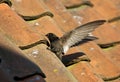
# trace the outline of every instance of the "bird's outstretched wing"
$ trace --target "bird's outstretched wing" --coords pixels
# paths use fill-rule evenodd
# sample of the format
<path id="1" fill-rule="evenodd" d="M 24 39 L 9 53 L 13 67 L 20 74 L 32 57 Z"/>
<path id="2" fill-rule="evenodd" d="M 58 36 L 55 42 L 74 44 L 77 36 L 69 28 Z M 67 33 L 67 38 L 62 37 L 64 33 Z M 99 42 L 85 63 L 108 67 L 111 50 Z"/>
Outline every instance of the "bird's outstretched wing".
<path id="1" fill-rule="evenodd" d="M 64 45 L 63 48 L 66 47 L 64 46 L 70 47 L 79 42 L 83 40 L 81 39 L 83 39 L 87 36 L 89 35 L 87 34 L 91 32 L 95 30 L 94 29 L 98 27 L 104 23 L 106 21 L 104 20 L 95 20 L 97 21 L 93 21 L 80 26 L 69 32 L 63 35 L 60 39 Z"/>

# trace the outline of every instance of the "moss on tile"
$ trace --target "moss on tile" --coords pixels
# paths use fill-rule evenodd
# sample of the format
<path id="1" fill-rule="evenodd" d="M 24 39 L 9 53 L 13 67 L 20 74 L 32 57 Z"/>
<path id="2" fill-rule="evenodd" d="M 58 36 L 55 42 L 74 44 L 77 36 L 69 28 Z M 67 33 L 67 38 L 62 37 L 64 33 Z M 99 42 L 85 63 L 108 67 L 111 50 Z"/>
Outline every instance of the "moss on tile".
<path id="1" fill-rule="evenodd" d="M 105 51 L 108 51 L 114 48 L 114 46 L 106 48 L 101 48 Z"/>
<path id="2" fill-rule="evenodd" d="M 75 67 L 76 64 L 75 64 L 68 66 L 67 69 L 70 70 Z"/>
<path id="3" fill-rule="evenodd" d="M 75 11 L 79 10 L 84 9 L 89 6 L 83 5 L 82 6 L 74 7 L 74 6 L 70 8 L 67 8 L 68 11 Z"/>

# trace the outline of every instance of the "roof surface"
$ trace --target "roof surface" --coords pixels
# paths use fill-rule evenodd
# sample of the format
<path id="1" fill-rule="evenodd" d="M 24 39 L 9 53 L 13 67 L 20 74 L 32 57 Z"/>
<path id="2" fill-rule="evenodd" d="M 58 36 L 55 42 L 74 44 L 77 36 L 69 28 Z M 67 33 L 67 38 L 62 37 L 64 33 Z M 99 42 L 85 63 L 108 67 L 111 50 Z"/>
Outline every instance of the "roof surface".
<path id="1" fill-rule="evenodd" d="M 11 0 L 12 4 L 11 8 L 5 3 L 0 3 L 0 70 L 0 80 L 3 82 L 45 82 L 92 82 L 120 82 L 120 4 L 120 0 Z M 99 39 L 92 41 L 87 42 L 76 47 L 71 48 L 68 52 L 63 58 L 65 60 L 64 64 L 77 58 L 81 59 L 82 58 L 86 58 L 88 57 L 91 61 L 82 60 L 76 63 L 66 66 L 58 59 L 54 53 L 47 49 L 47 45 L 42 43 L 46 39 L 45 35 L 51 32 L 59 36 L 61 36 L 65 33 L 81 25 L 94 20 L 109 20 L 105 24 L 96 29 L 92 34 Z"/>

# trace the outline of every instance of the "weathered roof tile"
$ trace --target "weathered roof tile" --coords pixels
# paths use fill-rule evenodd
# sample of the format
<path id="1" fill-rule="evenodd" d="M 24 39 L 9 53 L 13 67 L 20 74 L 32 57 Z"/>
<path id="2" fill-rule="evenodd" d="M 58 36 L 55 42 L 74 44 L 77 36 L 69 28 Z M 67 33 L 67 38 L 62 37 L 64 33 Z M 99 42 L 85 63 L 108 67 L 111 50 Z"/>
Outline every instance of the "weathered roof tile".
<path id="1" fill-rule="evenodd" d="M 120 54 L 119 49 L 120 51 L 120 45 L 118 45 L 108 48 L 106 48 L 103 50 L 109 54 L 106 54 L 107 57 L 110 58 L 111 61 L 120 68 Z"/>
<path id="2" fill-rule="evenodd" d="M 61 0 L 61 1 L 64 5 L 66 8 L 71 8 L 78 7 L 82 5 L 88 5 L 92 6 L 92 3 L 88 0 Z"/>
<path id="3" fill-rule="evenodd" d="M 93 70 L 93 69 L 90 65 L 89 63 L 82 61 L 80 62 L 79 63 L 69 67 L 70 68 L 68 68 L 79 81 L 80 82 L 86 82 L 84 81 L 89 82 L 104 82 Z"/>
<path id="4" fill-rule="evenodd" d="M 14 43 L 19 46 L 23 46 L 26 45 L 31 44 L 40 40 L 42 40 L 45 38 L 39 34 L 36 33 L 31 30 L 25 21 L 21 18 L 13 11 L 5 4 L 0 4 L 0 11 L 1 15 L 0 16 L 0 20 L 1 24 L 0 25 L 0 29 L 4 31 L 5 36 L 9 38 Z"/>
<path id="5" fill-rule="evenodd" d="M 120 42 L 120 36 L 119 38 L 120 33 L 113 28 L 112 25 L 111 25 L 108 23 L 105 24 L 99 28 L 95 29 L 97 30 L 93 32 L 93 36 L 94 35 L 100 39 L 96 40 L 97 43 L 104 46 L 104 45 L 108 45 L 116 42 Z M 109 30 L 109 31 L 108 32 L 108 30 Z M 111 35 L 112 35 L 112 36 L 111 37 Z"/>
<path id="6" fill-rule="evenodd" d="M 3 73 L 4 71 L 6 78 L 7 76 L 9 77 L 8 80 L 12 81 L 16 81 L 16 80 L 18 81 L 23 79 L 27 79 L 24 77 L 32 77 L 30 76 L 38 74 L 45 78 L 45 76 L 43 72 L 41 71 L 40 67 L 37 66 L 37 65 L 27 58 L 26 58 L 24 53 L 14 44 L 7 38 L 1 33 L 3 32 L 0 32 L 0 62 L 1 60 L 0 64 L 0 68 L 1 70 L 2 68 L 1 73 L 3 69 Z"/>
<path id="7" fill-rule="evenodd" d="M 25 51 L 27 57 L 32 60 L 39 66 L 41 67 L 46 75 L 46 81 L 49 82 L 61 82 L 62 79 L 62 82 L 77 82 L 77 81 L 73 76 L 65 67 L 57 57 L 57 56 L 50 51 L 46 49 L 47 47 L 46 45 L 42 44 L 40 45 L 38 45 L 29 49 L 24 50 L 24 53 Z"/>
<path id="8" fill-rule="evenodd" d="M 78 24 L 74 19 L 70 13 L 69 13 L 61 2 L 57 0 L 51 0 L 53 1 L 48 0 L 44 0 L 44 3 L 47 5 L 54 15 L 53 19 L 55 20 L 62 30 L 62 31 L 66 31 L 65 32 L 69 30 L 69 31 L 77 26 Z"/>
<path id="9" fill-rule="evenodd" d="M 119 3 L 120 5 L 120 0 L 116 1 L 117 0 L 110 0 L 112 3 L 112 5 L 115 5 L 119 11 L 120 6 Z"/>
<path id="10" fill-rule="evenodd" d="M 113 63 L 105 56 L 106 54 L 102 51 L 100 47 L 98 46 L 93 42 L 87 42 L 89 43 L 85 43 L 84 45 L 79 46 L 82 51 L 87 55 L 88 55 L 88 56 L 91 60 L 90 64 L 92 65 L 94 70 L 95 70 L 97 74 L 101 76 L 101 78 L 106 79 L 108 79 L 114 77 L 118 77 L 120 74 L 120 69 Z M 109 70 L 111 71 L 108 71 Z"/>
<path id="11" fill-rule="evenodd" d="M 93 33 L 93 35 L 99 38 L 99 39 L 96 40 L 96 43 L 101 45 L 110 44 L 116 42 L 120 42 L 119 33 L 120 32 L 117 32 L 113 27 L 112 29 L 113 26 L 108 23 L 105 24 L 97 28 Z M 97 11 L 93 9 L 94 7 L 93 8 L 89 7 L 84 7 L 86 8 L 81 9 L 83 8 L 80 9 L 72 10 L 69 11 L 73 14 L 73 16 L 79 17 L 77 18 L 81 18 L 81 22 L 82 24 L 90 21 L 102 19 L 106 20 L 104 16 L 103 16 Z M 88 13 L 90 14 L 85 14 Z M 80 21 L 79 19 L 78 22 Z M 93 15 L 94 13 L 94 17 Z"/>
<path id="12" fill-rule="evenodd" d="M 35 16 L 43 13 L 47 11 L 49 11 L 45 4 L 41 1 L 43 0 L 33 0 L 35 1 L 31 0 L 11 0 L 11 1 L 13 5 L 12 4 L 12 9 L 16 11 L 18 13 L 24 16 Z"/>
<path id="13" fill-rule="evenodd" d="M 91 1 L 94 5 L 94 9 L 97 11 L 107 19 L 109 19 L 113 17 L 115 17 L 120 14 L 120 10 L 116 8 L 116 6 L 111 2 L 113 1 L 107 0 L 108 1 L 104 0 L 101 1 L 97 0 L 91 0 Z"/>
<path id="14" fill-rule="evenodd" d="M 103 81 L 119 82 L 120 72 L 119 61 L 119 47 L 118 43 L 109 50 L 109 48 L 106 52 L 101 49 L 96 43 L 92 41 L 81 45 L 79 47 L 75 47 L 71 48 L 68 52 L 68 53 L 62 58 L 70 61 L 72 57 L 72 59 L 81 57 L 85 56 L 85 54 L 90 58 L 91 62 L 84 61 L 80 61 L 76 64 L 74 65 L 68 66 L 69 72 L 66 68 L 59 60 L 55 55 L 54 53 L 48 50 L 47 51 L 47 46 L 43 44 L 35 44 L 35 43 L 45 39 L 44 37 L 47 33 L 51 32 L 54 33 L 59 36 L 62 36 L 64 33 L 69 31 L 84 23 L 86 23 L 93 20 L 104 19 L 108 20 L 112 18 L 119 17 L 119 1 L 110 0 L 108 1 L 103 0 L 99 1 L 91 0 L 92 1 L 86 0 L 88 1 L 80 0 L 51 0 L 33 0 L 11 0 L 13 4 L 11 8 L 6 5 L 7 4 L 0 4 L 0 37 L 4 37 L 8 39 L 0 39 L 1 46 L 6 44 L 8 45 L 7 49 L 12 49 L 18 53 L 22 54 L 26 59 L 31 61 L 33 63 L 38 67 L 42 68 L 42 69 L 46 76 L 47 76 L 46 81 L 51 82 L 64 82 L 77 82 L 77 80 L 81 82 L 89 81 L 90 82 L 104 82 Z M 99 39 L 95 41 L 99 44 L 107 44 L 111 43 L 118 42 L 120 41 L 119 34 L 119 28 L 120 24 L 118 19 L 117 21 L 107 23 L 101 26 L 94 31 L 93 34 L 99 38 Z M 22 82 L 31 81 L 35 82 L 39 80 L 42 80 L 39 74 L 34 74 L 36 75 L 29 76 L 21 79 L 20 81 Z M 8 78 L 8 81 L 12 81 L 13 82 L 13 75 L 19 73 L 15 71 L 22 70 L 23 74 L 27 74 L 27 73 L 23 71 L 27 71 L 19 68 L 11 73 L 11 77 Z M 12 54 L 9 54 L 10 57 L 9 60 L 6 59 L 6 55 L 2 54 L 1 56 L 0 54 L 0 60 L 1 58 L 3 62 L 3 56 L 5 61 L 8 61 L 11 59 L 15 59 L 16 55 Z M 6 81 L 3 77 L 10 75 L 4 70 L 0 71 L 0 72 L 3 76 L 2 80 Z M 26 20 L 24 17 L 29 17 L 33 20 L 29 20 L 25 21 L 20 17 L 22 17 Z M 12 65 L 17 62 L 12 63 L 12 62 L 6 63 L 10 65 Z M 32 44 L 34 44 L 34 46 L 28 47 L 28 46 Z M 19 49 L 16 45 L 22 49 L 24 50 L 19 50 Z M 12 42 L 13 46 L 8 44 Z M 17 67 L 21 67 L 22 65 L 21 64 Z M 91 5 L 85 3 L 87 2 L 91 3 L 89 4 Z M 26 62 L 25 65 L 22 66 L 27 66 Z M 34 19 L 30 17 L 35 17 Z M 11 68 L 15 66 L 11 66 L 10 68 Z M 18 57 L 18 61 L 19 61 L 19 57 L 17 56 Z M 34 65 L 32 68 L 35 67 Z M 10 55 L 15 55 L 13 56 Z"/>
<path id="15" fill-rule="evenodd" d="M 43 33 L 41 34 L 46 35 L 48 33 L 53 33 L 59 36 L 62 36 L 63 35 L 61 30 L 57 24 L 52 18 L 48 16 L 45 16 L 43 17 L 33 21 L 28 21 L 27 23 L 32 27 L 30 28 L 34 28 L 32 29 L 39 33 Z"/>

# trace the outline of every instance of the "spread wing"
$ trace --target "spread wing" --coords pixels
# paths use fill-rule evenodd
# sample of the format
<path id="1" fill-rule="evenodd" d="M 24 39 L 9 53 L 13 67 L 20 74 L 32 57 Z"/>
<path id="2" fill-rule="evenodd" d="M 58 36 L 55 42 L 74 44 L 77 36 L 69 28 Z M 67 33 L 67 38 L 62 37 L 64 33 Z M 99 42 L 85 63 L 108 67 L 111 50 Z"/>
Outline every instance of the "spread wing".
<path id="1" fill-rule="evenodd" d="M 87 36 L 89 35 L 87 34 L 91 32 L 95 30 L 94 29 L 98 27 L 104 23 L 106 21 L 104 20 L 98 20 L 90 22 L 78 27 L 71 31 L 67 33 L 60 38 L 63 44 L 64 44 L 63 48 L 67 46 L 68 47 L 70 47 L 79 42 L 83 40 L 81 39 L 83 39 Z"/>

